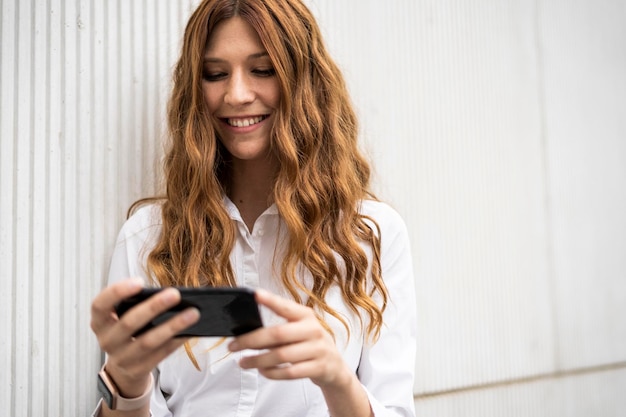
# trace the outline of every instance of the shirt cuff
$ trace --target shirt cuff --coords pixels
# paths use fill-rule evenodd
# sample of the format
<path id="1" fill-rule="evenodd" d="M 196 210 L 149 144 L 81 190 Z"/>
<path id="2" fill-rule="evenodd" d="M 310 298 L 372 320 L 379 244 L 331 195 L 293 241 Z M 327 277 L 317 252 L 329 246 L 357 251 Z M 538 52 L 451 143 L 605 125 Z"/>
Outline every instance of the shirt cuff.
<path id="1" fill-rule="evenodd" d="M 91 415 L 91 417 L 100 417 L 101 413 L 102 405 L 103 401 L 104 400 L 100 399 L 94 411 Z M 153 417 L 151 410 L 150 412 L 150 417 Z"/>
<path id="2" fill-rule="evenodd" d="M 363 385 L 362 386 L 367 395 L 369 400 L 372 413 L 375 417 L 415 417 L 414 404 L 413 402 L 405 404 L 402 406 L 389 408 L 384 405 Z"/>

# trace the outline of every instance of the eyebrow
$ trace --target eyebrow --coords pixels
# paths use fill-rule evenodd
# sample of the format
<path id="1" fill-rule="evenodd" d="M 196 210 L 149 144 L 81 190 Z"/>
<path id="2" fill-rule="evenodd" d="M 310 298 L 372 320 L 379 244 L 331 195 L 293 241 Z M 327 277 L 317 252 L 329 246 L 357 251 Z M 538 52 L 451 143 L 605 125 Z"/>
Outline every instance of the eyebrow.
<path id="1" fill-rule="evenodd" d="M 225 62 L 225 60 L 219 58 L 207 56 L 205 56 L 203 60 L 203 63 L 218 63 Z M 264 52 L 260 52 L 252 54 L 247 57 L 247 60 L 251 60 L 269 56 L 268 52 L 262 51 Z"/>

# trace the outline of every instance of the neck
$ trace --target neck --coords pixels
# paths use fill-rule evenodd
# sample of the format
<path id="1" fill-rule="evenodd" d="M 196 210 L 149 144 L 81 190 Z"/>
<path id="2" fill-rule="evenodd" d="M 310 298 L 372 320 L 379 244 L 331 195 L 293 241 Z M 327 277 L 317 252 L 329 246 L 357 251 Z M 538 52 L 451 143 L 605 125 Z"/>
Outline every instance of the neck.
<path id="1" fill-rule="evenodd" d="M 238 208 L 249 231 L 252 231 L 256 219 L 272 204 L 272 193 L 274 185 L 274 180 L 276 172 L 276 163 L 272 160 L 251 161 L 233 160 L 230 170 L 230 178 L 229 197 Z"/>

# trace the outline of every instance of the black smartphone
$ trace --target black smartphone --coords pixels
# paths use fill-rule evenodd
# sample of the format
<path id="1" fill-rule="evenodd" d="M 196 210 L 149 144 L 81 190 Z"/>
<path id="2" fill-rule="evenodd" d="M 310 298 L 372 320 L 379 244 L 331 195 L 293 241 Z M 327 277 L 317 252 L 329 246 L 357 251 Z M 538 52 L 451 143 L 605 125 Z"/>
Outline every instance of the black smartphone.
<path id="1" fill-rule="evenodd" d="M 199 288 L 177 287 L 181 294 L 181 302 L 167 311 L 157 316 L 149 323 L 133 335 L 137 336 L 166 321 L 178 313 L 189 307 L 196 307 L 200 312 L 200 318 L 198 322 L 178 334 L 179 337 L 217 337 L 237 336 L 263 326 L 258 306 L 254 297 L 254 292 L 250 289 L 239 287 L 213 287 Z M 116 306 L 116 314 L 120 317 L 132 308 L 163 289 L 164 288 L 144 288 L 140 293 L 124 300 Z"/>

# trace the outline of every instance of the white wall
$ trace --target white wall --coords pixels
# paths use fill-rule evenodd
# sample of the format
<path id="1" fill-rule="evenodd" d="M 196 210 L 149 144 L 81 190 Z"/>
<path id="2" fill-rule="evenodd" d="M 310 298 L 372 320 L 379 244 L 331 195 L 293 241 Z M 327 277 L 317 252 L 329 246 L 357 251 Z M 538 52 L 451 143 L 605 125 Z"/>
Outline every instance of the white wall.
<path id="1" fill-rule="evenodd" d="M 403 213 L 412 234 L 418 296 L 419 336 L 415 389 L 418 416 L 505 416 L 620 416 L 626 404 L 626 220 L 626 43 L 626 2 L 615 0 L 555 1 L 487 0 L 471 2 L 440 1 L 308 0 L 350 85 L 361 120 L 364 146 L 375 162 L 377 192 Z M 102 285 L 112 243 L 130 202 L 155 190 L 154 169 L 161 148 L 163 104 L 167 96 L 169 77 L 190 5 L 166 0 L 30 0 L 2 0 L 0 8 L 0 237 L 0 334 L 0 386 L 0 416 L 86 415 L 97 400 L 94 377 L 101 357 L 89 327 L 89 302 Z"/>
<path id="2" fill-rule="evenodd" d="M 89 302 L 103 285 L 111 249 L 130 202 L 154 191 L 154 167 L 162 136 L 162 112 L 171 70 L 182 33 L 181 22 L 188 17 L 189 3 L 164 0 L 105 0 L 2 0 L 0 10 L 1 33 L 0 52 L 0 275 L 2 283 L 0 294 L 0 386 L 0 416 L 85 416 L 97 401 L 94 378 L 101 358 L 97 343 L 89 328 Z"/>

